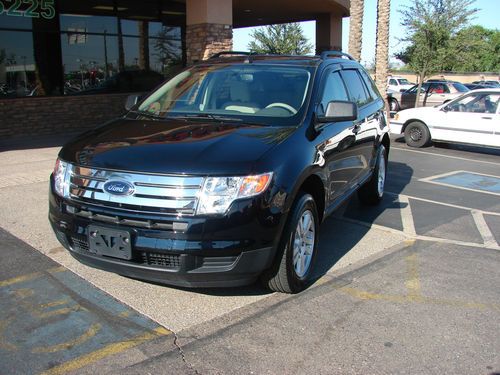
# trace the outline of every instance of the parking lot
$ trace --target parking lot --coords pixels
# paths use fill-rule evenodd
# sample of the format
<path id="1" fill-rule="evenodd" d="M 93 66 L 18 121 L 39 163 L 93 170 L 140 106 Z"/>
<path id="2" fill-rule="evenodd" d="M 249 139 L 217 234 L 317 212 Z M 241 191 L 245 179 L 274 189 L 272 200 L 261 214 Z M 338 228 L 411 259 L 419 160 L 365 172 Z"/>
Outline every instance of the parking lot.
<path id="1" fill-rule="evenodd" d="M 256 285 L 233 289 L 186 290 L 147 283 L 92 269 L 77 263 L 55 240 L 47 220 L 47 183 L 59 146 L 55 144 L 0 144 L 0 261 L 0 373 L 190 373 L 419 373 L 494 374 L 500 372 L 500 293 L 497 287 L 500 281 L 500 151 L 440 145 L 422 149 L 412 149 L 396 140 L 392 142 L 385 199 L 379 207 L 366 210 L 353 198 L 322 224 L 316 283 L 303 293 L 294 296 L 269 293 Z"/>

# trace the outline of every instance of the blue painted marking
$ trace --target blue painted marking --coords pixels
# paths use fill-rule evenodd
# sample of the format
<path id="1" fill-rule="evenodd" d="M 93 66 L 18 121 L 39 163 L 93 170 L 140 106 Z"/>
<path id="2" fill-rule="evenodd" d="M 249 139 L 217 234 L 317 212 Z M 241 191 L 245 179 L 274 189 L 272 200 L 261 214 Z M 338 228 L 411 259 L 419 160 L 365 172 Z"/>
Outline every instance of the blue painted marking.
<path id="1" fill-rule="evenodd" d="M 478 190 L 487 192 L 496 193 L 500 193 L 500 177 L 496 177 L 486 176 L 468 172 L 458 172 L 448 176 L 436 178 L 431 180 L 431 181 L 443 183 L 459 187 Z"/>

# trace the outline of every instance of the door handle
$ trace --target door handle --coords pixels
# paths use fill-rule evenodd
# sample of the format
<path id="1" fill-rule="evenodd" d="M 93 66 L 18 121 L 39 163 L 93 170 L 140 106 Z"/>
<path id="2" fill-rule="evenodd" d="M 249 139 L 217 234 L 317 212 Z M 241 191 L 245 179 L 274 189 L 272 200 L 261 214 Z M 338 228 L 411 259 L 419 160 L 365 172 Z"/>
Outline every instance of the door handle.
<path id="1" fill-rule="evenodd" d="M 483 119 L 487 119 L 491 120 L 492 118 L 493 117 L 485 116 L 480 117 Z"/>

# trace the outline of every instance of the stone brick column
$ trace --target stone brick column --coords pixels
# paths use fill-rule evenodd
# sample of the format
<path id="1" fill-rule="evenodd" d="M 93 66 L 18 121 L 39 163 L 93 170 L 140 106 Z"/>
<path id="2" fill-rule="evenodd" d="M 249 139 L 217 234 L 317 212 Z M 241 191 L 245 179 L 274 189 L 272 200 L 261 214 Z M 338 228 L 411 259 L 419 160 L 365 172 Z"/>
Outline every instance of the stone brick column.
<path id="1" fill-rule="evenodd" d="M 321 54 L 321 52 L 329 50 L 342 50 L 342 16 L 331 14 L 322 14 L 316 18 L 316 54 Z"/>
<path id="2" fill-rule="evenodd" d="M 188 65 L 208 58 L 212 55 L 219 52 L 232 50 L 232 0 L 186 0 L 186 56 Z"/>
<path id="3" fill-rule="evenodd" d="M 233 43 L 232 38 L 232 25 L 224 24 L 201 23 L 203 24 L 187 25 L 186 32 L 186 42 L 187 48 L 186 55 L 188 64 L 207 59 L 212 55 L 218 52 L 232 50 Z"/>

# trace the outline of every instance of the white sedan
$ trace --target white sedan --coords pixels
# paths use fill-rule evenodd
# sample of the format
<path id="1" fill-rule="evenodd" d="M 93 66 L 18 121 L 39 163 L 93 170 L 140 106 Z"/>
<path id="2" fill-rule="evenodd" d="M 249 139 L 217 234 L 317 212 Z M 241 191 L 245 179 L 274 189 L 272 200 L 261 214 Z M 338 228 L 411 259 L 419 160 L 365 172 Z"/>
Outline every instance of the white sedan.
<path id="1" fill-rule="evenodd" d="M 433 107 L 422 107 L 409 109 L 398 112 L 390 123 L 391 134 L 404 134 L 406 143 L 412 147 L 422 147 L 428 145 L 431 140 L 455 143 L 473 144 L 490 147 L 500 147 L 500 89 L 482 89 L 469 92 L 449 102 Z"/>

